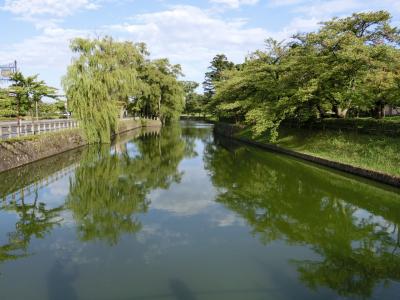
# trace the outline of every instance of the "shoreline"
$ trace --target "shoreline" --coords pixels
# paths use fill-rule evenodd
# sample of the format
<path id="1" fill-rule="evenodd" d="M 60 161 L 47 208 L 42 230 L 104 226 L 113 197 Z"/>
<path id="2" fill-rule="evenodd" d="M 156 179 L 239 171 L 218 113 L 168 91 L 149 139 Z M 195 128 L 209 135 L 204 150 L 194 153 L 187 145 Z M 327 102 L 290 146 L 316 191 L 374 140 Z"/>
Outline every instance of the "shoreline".
<path id="1" fill-rule="evenodd" d="M 4 141 L 0 143 L 0 173 L 7 171 L 44 159 L 72 150 L 88 145 L 86 141 L 79 129 L 71 129 L 35 136 L 28 136 L 27 138 L 16 140 Z M 155 127 L 161 127 L 160 121 L 156 120 L 126 120 L 121 122 L 118 126 L 118 134 L 120 134 L 140 128 Z"/>
<path id="2" fill-rule="evenodd" d="M 311 155 L 302 153 L 269 143 L 259 142 L 246 138 L 236 136 L 235 134 L 239 132 L 240 128 L 232 124 L 220 123 L 216 122 L 214 129 L 214 133 L 254 146 L 266 150 L 291 156 L 336 170 L 344 172 L 372 180 L 392 186 L 400 188 L 400 177 L 355 166 Z"/>

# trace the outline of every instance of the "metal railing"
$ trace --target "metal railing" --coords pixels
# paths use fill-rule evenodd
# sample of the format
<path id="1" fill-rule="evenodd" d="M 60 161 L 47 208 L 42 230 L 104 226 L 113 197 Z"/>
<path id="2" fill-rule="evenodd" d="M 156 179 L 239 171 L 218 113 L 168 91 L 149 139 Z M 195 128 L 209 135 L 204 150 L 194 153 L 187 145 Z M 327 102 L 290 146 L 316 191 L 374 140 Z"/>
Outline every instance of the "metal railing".
<path id="1" fill-rule="evenodd" d="M 42 120 L 31 122 L 33 121 L 20 121 L 19 125 L 17 121 L 7 122 L 0 122 L 0 139 L 6 139 L 30 135 L 39 134 L 47 132 L 58 131 L 78 127 L 78 121 L 71 119 L 55 119 L 51 120 Z"/>

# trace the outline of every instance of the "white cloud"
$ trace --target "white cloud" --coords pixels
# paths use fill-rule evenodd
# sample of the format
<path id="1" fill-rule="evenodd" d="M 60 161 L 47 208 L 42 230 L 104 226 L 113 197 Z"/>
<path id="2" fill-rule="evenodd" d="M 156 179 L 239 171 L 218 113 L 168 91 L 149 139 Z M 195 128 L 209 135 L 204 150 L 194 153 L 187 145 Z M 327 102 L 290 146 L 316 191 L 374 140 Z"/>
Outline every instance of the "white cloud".
<path id="1" fill-rule="evenodd" d="M 50 84 L 56 87 L 60 87 L 60 77 L 65 74 L 67 65 L 70 63 L 72 54 L 69 48 L 70 40 L 76 37 L 89 37 L 90 35 L 88 31 L 83 30 L 65 29 L 57 27 L 51 27 L 43 30 L 41 34 L 32 37 L 11 45 L 0 46 L 0 56 L 3 61 L 12 61 L 17 60 L 22 71 L 27 74 L 38 74 Z"/>
<path id="2" fill-rule="evenodd" d="M 258 27 L 248 27 L 246 20 L 240 19 L 226 20 L 205 10 L 192 6 L 176 6 L 167 10 L 158 12 L 138 15 L 133 18 L 131 22 L 107 26 L 106 29 L 122 34 L 128 39 L 147 42 L 154 56 L 167 56 L 175 63 L 183 64 L 185 74 L 192 79 L 202 80 L 199 75 L 205 71 L 213 56 L 219 53 L 225 53 L 231 59 L 237 62 L 241 61 L 246 54 L 263 46 L 263 42 L 269 35 L 266 30 Z"/>
<path id="3" fill-rule="evenodd" d="M 121 39 L 147 42 L 153 57 L 168 57 L 174 63 L 181 63 L 187 79 L 201 82 L 211 59 L 218 53 L 224 53 L 236 63 L 242 62 L 245 55 L 257 49 L 263 48 L 265 38 L 272 37 L 279 40 L 288 38 L 295 33 L 318 29 L 318 23 L 334 16 L 348 15 L 354 11 L 385 9 L 390 9 L 393 13 L 400 12 L 400 0 L 372 0 L 368 1 L 350 0 L 268 0 L 269 7 L 284 6 L 286 18 L 281 30 L 272 32 L 264 28 L 250 25 L 247 19 L 228 19 L 226 13 L 211 9 L 204 9 L 194 6 L 173 6 L 164 10 L 136 15 L 124 22 L 103 25 L 102 27 L 82 30 L 61 28 L 60 22 L 67 16 L 82 10 L 97 8 L 99 4 L 110 5 L 123 0 L 6 0 L 2 8 L 25 20 L 31 21 L 39 30 L 39 34 L 16 43 L 0 46 L 0 56 L 4 62 L 16 59 L 27 74 L 40 73 L 44 79 L 59 87 L 60 76 L 64 74 L 72 54 L 68 47 L 69 41 L 76 36 L 86 37 L 95 32 L 114 36 Z M 243 1 L 237 0 L 208 0 L 226 7 L 255 4 L 254 0 Z M 274 18 L 267 11 L 264 18 Z"/>
<path id="4" fill-rule="evenodd" d="M 231 8 L 238 8 L 243 5 L 254 5 L 258 3 L 260 1 L 258 0 L 210 0 L 211 3 L 223 4 Z"/>
<path id="5" fill-rule="evenodd" d="M 400 0 L 371 0 L 367 1 L 363 0 L 271 0 L 267 3 L 272 7 L 286 6 L 291 7 L 293 12 L 301 13 L 302 17 L 309 16 L 315 17 L 319 16 L 320 18 L 327 19 L 338 15 L 348 15 L 354 12 L 364 11 L 381 10 L 381 9 L 400 12 Z"/>
<path id="6" fill-rule="evenodd" d="M 6 0 L 3 7 L 2 5 L 2 10 L 8 11 L 16 15 L 29 18 L 35 16 L 52 15 L 50 16 L 63 17 L 68 16 L 81 9 L 97 9 L 100 5 L 94 1 L 88 0 Z"/>

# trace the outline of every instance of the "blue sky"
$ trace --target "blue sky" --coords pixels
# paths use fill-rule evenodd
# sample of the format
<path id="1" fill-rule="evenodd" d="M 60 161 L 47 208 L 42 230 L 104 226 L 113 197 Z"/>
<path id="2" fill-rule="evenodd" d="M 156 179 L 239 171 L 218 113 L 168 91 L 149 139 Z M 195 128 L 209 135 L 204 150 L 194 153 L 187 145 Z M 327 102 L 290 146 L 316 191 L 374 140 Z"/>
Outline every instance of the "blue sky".
<path id="1" fill-rule="evenodd" d="M 358 11 L 389 10 L 393 16 L 393 24 L 400 26 L 400 0 L 204 0 L 200 1 L 134 0 L 0 0 L 0 65 L 17 59 L 21 71 L 29 75 L 39 73 L 41 78 L 56 87 L 60 87 L 60 79 L 65 73 L 72 56 L 68 46 L 71 39 L 75 37 L 92 37 L 110 35 L 118 39 L 147 43 L 153 58 L 168 57 L 172 62 L 181 64 L 187 80 L 202 81 L 209 62 L 216 53 L 225 53 L 232 61 L 241 62 L 246 54 L 263 47 L 264 40 L 268 37 L 285 40 L 295 33 L 315 30 L 319 22 L 335 16 L 342 17 Z"/>

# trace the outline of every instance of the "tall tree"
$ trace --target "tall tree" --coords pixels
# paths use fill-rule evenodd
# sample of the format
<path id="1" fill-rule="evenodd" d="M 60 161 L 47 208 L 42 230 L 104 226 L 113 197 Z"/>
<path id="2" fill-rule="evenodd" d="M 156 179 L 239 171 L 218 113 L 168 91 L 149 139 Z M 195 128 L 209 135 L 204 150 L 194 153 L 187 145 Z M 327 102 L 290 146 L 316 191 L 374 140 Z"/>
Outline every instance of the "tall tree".
<path id="1" fill-rule="evenodd" d="M 193 114 L 202 112 L 201 111 L 201 105 L 202 95 L 198 94 L 196 90 L 199 86 L 200 85 L 196 82 L 192 81 L 182 81 L 183 88 L 185 93 L 185 107 L 184 112 L 188 114 Z"/>
<path id="2" fill-rule="evenodd" d="M 135 46 L 129 42 L 116 42 L 110 37 L 106 37 L 101 39 L 86 39 L 78 38 L 72 41 L 71 46 L 72 51 L 78 55 L 68 69 L 67 75 L 63 79 L 63 84 L 70 106 L 84 131 L 87 139 L 91 143 L 97 142 L 110 143 L 111 134 L 116 130 L 119 111 L 125 106 L 130 96 L 134 94 L 137 87 L 137 63 L 141 55 Z"/>
<path id="3" fill-rule="evenodd" d="M 29 112 L 32 118 L 32 122 L 34 122 L 34 110 L 36 110 L 36 118 L 38 118 L 38 104 L 42 99 L 44 97 L 56 98 L 56 89 L 49 86 L 43 81 L 38 79 L 38 75 L 28 76 L 24 76 L 21 72 L 17 72 L 12 75 L 10 79 L 12 83 L 8 88 L 8 95 L 10 95 L 14 103 L 14 110 L 17 116 L 18 124 L 20 124 L 20 116 Z"/>
<path id="4" fill-rule="evenodd" d="M 226 54 L 217 54 L 210 63 L 208 70 L 205 75 L 205 80 L 203 83 L 204 94 L 206 98 L 206 101 L 208 106 L 208 110 L 214 112 L 215 104 L 211 102 L 212 98 L 215 94 L 216 90 L 216 85 L 224 79 L 224 71 L 232 70 L 235 66 L 235 64 L 227 59 Z"/>

